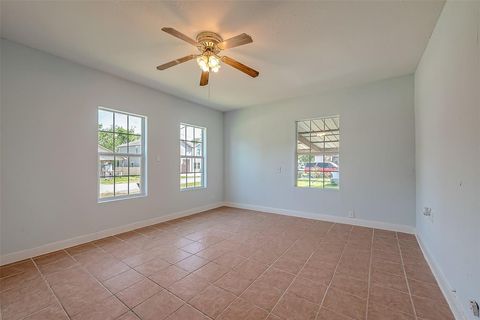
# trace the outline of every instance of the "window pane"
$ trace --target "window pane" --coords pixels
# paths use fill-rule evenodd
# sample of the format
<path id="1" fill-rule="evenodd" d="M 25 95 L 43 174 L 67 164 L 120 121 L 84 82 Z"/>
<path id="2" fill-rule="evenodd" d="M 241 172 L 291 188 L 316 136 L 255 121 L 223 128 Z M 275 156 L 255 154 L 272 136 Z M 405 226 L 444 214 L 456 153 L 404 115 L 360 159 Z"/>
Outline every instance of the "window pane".
<path id="1" fill-rule="evenodd" d="M 127 115 L 125 114 L 119 113 L 115 113 L 115 132 L 122 133 L 127 133 Z"/>
<path id="2" fill-rule="evenodd" d="M 312 136 L 322 137 L 323 136 L 323 132 L 325 129 L 325 124 L 324 119 L 316 119 L 311 121 L 311 126 Z"/>
<path id="3" fill-rule="evenodd" d="M 115 157 L 115 194 L 116 196 L 120 195 L 124 195 L 128 194 L 128 157 L 116 156 Z"/>
<path id="4" fill-rule="evenodd" d="M 98 152 L 103 153 L 109 153 L 113 152 L 113 138 L 114 134 L 109 132 L 98 131 Z"/>
<path id="5" fill-rule="evenodd" d="M 100 109 L 98 111 L 98 128 L 99 130 L 108 131 L 112 131 L 113 129 L 113 112 L 108 111 Z"/>
<path id="6" fill-rule="evenodd" d="M 99 159 L 99 198 L 112 197 L 114 194 L 114 156 L 100 156 Z"/>
<path id="7" fill-rule="evenodd" d="M 142 165 L 141 161 L 141 157 L 134 157 L 130 156 L 128 161 L 129 169 L 128 174 L 131 175 L 140 176 L 141 174 L 141 165 Z"/>
<path id="8" fill-rule="evenodd" d="M 194 161 L 194 172 L 203 172 L 203 159 L 195 158 Z"/>
<path id="9" fill-rule="evenodd" d="M 303 170 L 301 171 L 297 171 L 297 187 L 309 187 L 309 177 L 308 173 L 306 174 Z"/>
<path id="10" fill-rule="evenodd" d="M 325 187 L 327 188 L 334 189 L 338 189 L 339 187 L 339 156 L 338 154 L 334 154 L 332 155 L 326 156 L 326 160 L 328 164 L 328 174 L 326 175 L 325 182 Z"/>
<path id="11" fill-rule="evenodd" d="M 187 188 L 191 188 L 194 187 L 194 182 L 195 174 L 191 173 L 188 173 L 187 176 Z"/>
<path id="12" fill-rule="evenodd" d="M 315 188 L 323 188 L 323 174 L 319 173 L 313 173 L 315 174 L 311 174 L 310 181 L 310 187 Z"/>
<path id="13" fill-rule="evenodd" d="M 185 156 L 186 148 L 186 142 L 182 140 L 180 142 L 180 154 L 181 156 Z"/>
<path id="14" fill-rule="evenodd" d="M 142 189 L 140 183 L 141 183 L 142 165 L 142 158 L 140 157 L 132 157 L 132 156 L 128 158 L 129 169 L 128 174 L 130 175 L 129 178 L 129 193 L 132 194 L 136 194 L 140 193 Z"/>
<path id="15" fill-rule="evenodd" d="M 203 129 L 199 128 L 194 128 L 195 141 L 200 142 L 204 141 L 203 140 Z"/>
<path id="16" fill-rule="evenodd" d="M 186 129 L 186 140 L 189 141 L 193 141 L 194 139 L 194 128 L 190 126 L 187 126 Z"/>
<path id="17" fill-rule="evenodd" d="M 123 176 L 119 177 L 115 177 L 115 196 L 119 196 L 128 195 L 128 176 Z"/>
<path id="18" fill-rule="evenodd" d="M 180 140 L 184 140 L 186 139 L 186 135 L 185 131 L 186 129 L 185 125 L 181 124 L 180 127 Z"/>
<path id="19" fill-rule="evenodd" d="M 100 177 L 105 177 L 109 178 L 114 176 L 114 157 L 112 156 L 100 156 L 99 159 L 100 159 L 99 168 L 99 173 Z"/>
<path id="20" fill-rule="evenodd" d="M 187 175 L 185 174 L 180 174 L 180 188 L 182 189 L 186 188 Z"/>
<path id="21" fill-rule="evenodd" d="M 142 152 L 142 145 L 141 136 L 131 135 L 129 135 L 128 138 L 129 142 L 128 147 L 128 153 L 133 154 L 141 154 Z"/>
<path id="22" fill-rule="evenodd" d="M 191 158 L 181 158 L 180 168 L 180 172 L 183 173 L 193 172 L 193 170 L 191 170 Z"/>
<path id="23" fill-rule="evenodd" d="M 114 140 L 115 149 L 114 147 L 115 152 L 120 153 L 128 153 L 128 135 L 126 134 L 120 134 L 116 133 L 115 136 L 115 142 Z"/>
<path id="24" fill-rule="evenodd" d="M 306 154 L 297 154 L 297 170 L 300 171 L 304 171 L 308 173 L 309 167 L 309 163 L 313 162 L 314 158 L 314 156 L 308 153 Z"/>
<path id="25" fill-rule="evenodd" d="M 201 173 L 196 173 L 195 176 L 195 185 L 193 186 L 198 187 L 202 187 L 203 185 L 203 174 Z"/>
<path id="26" fill-rule="evenodd" d="M 195 156 L 202 156 L 203 154 L 203 143 L 196 143 L 195 146 Z"/>
<path id="27" fill-rule="evenodd" d="M 141 193 L 142 188 L 141 185 L 141 176 L 130 176 L 129 179 L 129 194 L 137 194 Z"/>
<path id="28" fill-rule="evenodd" d="M 115 177 L 129 176 L 128 175 L 128 157 L 120 156 L 115 156 L 115 168 L 114 173 Z"/>
<path id="29" fill-rule="evenodd" d="M 100 177 L 99 180 L 99 198 L 104 198 L 113 197 L 114 195 L 114 178 L 104 178 Z"/>
<path id="30" fill-rule="evenodd" d="M 142 133 L 142 119 L 139 117 L 131 116 L 130 115 L 128 120 L 129 122 L 129 133 L 141 135 Z"/>
<path id="31" fill-rule="evenodd" d="M 192 142 L 188 141 L 186 141 L 185 144 L 185 155 L 188 156 L 192 156 L 194 152 L 194 144 Z"/>

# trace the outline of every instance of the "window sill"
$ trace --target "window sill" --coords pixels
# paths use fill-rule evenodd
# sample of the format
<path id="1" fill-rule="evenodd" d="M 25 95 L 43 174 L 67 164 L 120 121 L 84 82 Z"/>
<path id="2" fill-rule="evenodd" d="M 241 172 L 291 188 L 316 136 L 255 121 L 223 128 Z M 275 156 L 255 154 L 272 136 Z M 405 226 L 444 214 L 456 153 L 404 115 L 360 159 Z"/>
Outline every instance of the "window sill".
<path id="1" fill-rule="evenodd" d="M 295 186 L 293 187 L 299 189 L 314 190 L 331 191 L 338 191 L 336 192 L 340 191 L 340 188 L 324 188 L 308 187 L 303 187 Z"/>
<path id="2" fill-rule="evenodd" d="M 193 191 L 204 190 L 202 189 L 207 189 L 207 187 L 205 186 L 201 187 L 188 188 L 180 189 L 181 192 Z"/>
<path id="3" fill-rule="evenodd" d="M 145 193 L 141 193 L 143 194 L 131 195 L 118 197 L 100 198 L 97 199 L 97 203 L 104 203 L 113 202 L 117 201 L 134 199 L 147 197 L 147 194 Z"/>

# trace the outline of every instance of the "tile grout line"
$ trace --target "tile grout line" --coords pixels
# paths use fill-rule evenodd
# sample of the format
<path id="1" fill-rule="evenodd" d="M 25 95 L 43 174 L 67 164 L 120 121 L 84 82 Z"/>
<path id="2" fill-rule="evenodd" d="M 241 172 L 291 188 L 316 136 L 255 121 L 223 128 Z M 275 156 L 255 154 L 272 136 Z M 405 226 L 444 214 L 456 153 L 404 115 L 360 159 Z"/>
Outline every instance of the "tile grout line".
<path id="1" fill-rule="evenodd" d="M 256 278 L 253 281 L 247 288 L 243 291 L 238 296 L 232 293 L 235 297 L 230 304 L 227 305 L 224 309 L 217 317 L 217 318 L 221 316 L 237 299 L 239 299 L 242 294 L 259 278 L 266 272 L 270 269 L 270 267 L 288 251 L 297 241 L 295 240 L 290 247 L 287 248 L 284 253 L 283 253 L 263 272 Z M 204 315 L 208 318 L 213 320 L 214 318 L 211 317 L 200 310 L 198 309 L 187 301 L 186 301 L 179 297 L 173 292 L 168 289 L 161 286 L 165 290 L 176 297 L 187 305 Z M 207 280 L 208 284 L 207 289 L 209 286 L 213 286 L 219 288 L 228 292 L 231 293 L 230 291 L 224 289 L 219 287 L 212 282 L 211 282 Z M 251 261 L 256 262 L 255 260 L 250 257 L 244 257 L 246 262 L 247 261 Z M 210 262 L 218 264 L 209 258 L 208 259 L 200 256 L 197 257 L 199 257 L 209 261 L 210 264 Z M 189 274 L 182 278 L 182 279 L 200 269 L 201 267 L 197 269 L 189 273 Z M 236 271 L 232 268 L 230 268 L 229 272 L 232 271 Z M 198 252 L 205 250 L 210 247 L 206 247 L 206 248 Z M 227 252 L 223 253 L 219 257 L 227 253 Z M 204 291 L 207 288 L 203 289 L 200 293 Z M 197 297 L 195 296 L 190 299 Z M 259 308 L 263 310 L 265 309 L 261 308 Z M 223 240 L 227 240 L 229 239 L 225 239 Z M 176 312 L 178 309 L 174 311 Z M 132 312 L 136 313 L 132 310 Z M 192 254 L 195 255 L 196 257 L 196 254 Z M 181 280 L 176 280 L 178 281 L 182 280 L 180 279 Z M 199 241 L 194 241 L 197 242 Z"/>
<path id="2" fill-rule="evenodd" d="M 131 312 L 140 317 L 133 309 L 147 300 L 163 291 L 165 291 L 172 295 L 184 303 L 184 304 L 177 309 L 168 316 L 170 316 L 177 311 L 184 305 L 186 305 L 192 308 L 208 318 L 214 320 L 210 316 L 198 309 L 187 301 L 176 295 L 174 292 L 170 291 L 168 287 L 165 287 L 159 284 L 153 280 L 148 277 L 150 276 L 144 276 L 144 275 L 140 273 L 142 276 L 158 285 L 162 290 L 145 299 L 134 307 L 132 308 L 127 307 Z M 187 272 L 187 274 L 183 277 L 174 282 L 179 281 L 192 274 L 196 271 L 201 268 L 201 267 L 191 271 L 186 270 L 177 266 L 179 268 Z M 189 257 L 193 256 L 199 257 L 208 261 L 207 264 L 213 262 L 211 263 L 215 263 L 214 260 L 209 259 L 199 256 L 198 255 L 189 253 L 192 255 Z M 176 266 L 176 263 L 177 263 L 184 260 L 188 258 L 187 256 L 187 258 L 177 261 L 175 264 L 170 264 L 170 266 Z M 207 247 L 206 248 L 198 252 L 200 252 L 221 242 L 221 241 L 219 242 Z M 213 282 L 207 281 L 208 282 L 208 286 L 207 287 L 214 284 Z M 197 241 L 193 240 L 192 241 L 200 243 Z M 132 269 L 136 271 L 134 268 L 130 267 Z M 127 288 L 128 288 L 134 285 L 134 284 L 128 287 Z M 204 291 L 203 289 L 202 292 Z M 193 296 L 192 299 L 194 298 Z"/>
<path id="3" fill-rule="evenodd" d="M 70 315 L 66 312 L 65 308 L 56 294 L 50 284 L 47 280 L 45 275 L 41 272 L 37 264 L 32 257 L 30 259 L 34 265 L 40 275 L 40 276 L 44 282 L 47 286 L 50 291 L 53 295 L 55 299 L 62 309 L 64 313 L 67 317 L 69 319 L 71 319 Z M 36 312 L 40 311 L 41 310 L 37 310 Z M 31 314 L 29 316 L 35 313 L 35 312 Z M 27 316 L 26 317 L 23 318 L 26 318 Z"/>
<path id="4" fill-rule="evenodd" d="M 116 318 L 118 318 L 122 316 L 127 313 L 128 313 L 128 310 L 133 312 L 124 302 L 120 299 L 101 283 L 101 281 L 96 278 L 88 269 L 73 256 L 65 250 L 64 250 L 74 261 L 78 263 L 79 267 L 94 279 L 97 283 L 111 294 L 111 296 L 107 297 L 106 298 L 101 301 L 103 301 L 113 296 L 120 302 L 128 309 L 125 313 L 123 313 Z M 82 313 L 80 312 L 75 315 L 76 316 L 80 314 Z M 99 247 L 102 251 L 103 249 L 104 248 Z M 106 250 L 103 250 L 107 253 L 109 253 L 105 251 Z"/>
<path id="5" fill-rule="evenodd" d="M 371 284 L 372 278 L 372 268 L 373 252 L 374 238 L 375 234 L 375 230 L 373 227 L 372 229 L 371 246 L 370 253 L 369 270 L 368 281 L 367 286 L 368 284 L 367 291 L 367 297 L 366 306 L 365 319 L 368 320 L 369 302 L 371 286 L 373 285 Z"/>
<path id="6" fill-rule="evenodd" d="M 344 246 L 343 247 L 342 252 L 336 265 L 331 279 L 328 285 L 324 295 L 321 302 L 315 318 L 318 318 L 318 316 L 322 307 L 326 297 L 329 291 L 338 268 L 345 251 L 345 249 L 350 238 L 352 230 L 353 230 L 353 224 L 350 229 L 349 234 Z"/>
<path id="7" fill-rule="evenodd" d="M 128 308 L 128 310 L 138 316 L 138 315 L 133 309 L 144 302 L 160 292 L 158 292 L 147 298 L 132 308 L 128 307 L 126 304 L 107 288 L 92 274 L 77 260 L 71 255 L 67 252 L 68 255 L 72 257 L 75 261 L 79 263 L 80 267 L 83 269 L 98 282 L 99 282 L 102 287 L 103 287 Z M 167 288 L 164 287 L 160 285 L 148 277 L 140 273 L 142 276 L 151 281 L 157 284 L 159 287 L 173 295 L 185 304 L 196 310 L 210 319 L 212 319 L 211 317 L 196 308 L 187 301 L 184 300 L 176 295 Z M 121 262 L 122 262 L 122 260 L 117 258 L 113 255 L 100 246 L 95 243 L 92 244 L 107 254 L 111 255 L 112 257 Z M 190 253 L 192 257 L 194 255 L 196 256 L 204 259 L 210 262 L 216 263 L 214 261 L 209 258 L 204 258 Z M 178 281 L 186 277 L 201 268 L 199 268 L 191 272 L 186 270 L 189 273 L 180 279 L 176 281 Z M 201 251 L 205 250 L 227 239 L 225 239 L 221 241 L 206 247 L 202 250 Z M 128 243 L 127 241 L 119 238 L 114 235 L 115 238 L 132 246 L 134 245 Z M 137 232 L 139 234 L 152 240 L 155 238 Z M 196 243 L 200 243 L 199 241 L 190 239 L 185 237 L 186 236 L 180 236 L 182 237 L 192 241 Z M 127 265 L 129 268 L 134 270 L 137 272 L 135 268 L 128 265 Z M 210 287 L 210 285 L 215 285 L 211 282 L 207 281 Z M 116 276 L 116 275 L 106 279 L 107 280 L 108 280 Z M 124 290 L 136 284 L 132 284 L 132 285 L 124 289 L 122 290 Z M 176 309 L 172 314 L 182 307 L 180 305 L 180 308 Z M 175 265 L 167 261 L 170 265 L 170 266 Z M 246 257 L 246 260 L 250 260 L 250 257 Z M 143 248 L 139 248 L 139 249 L 144 250 Z M 295 242 L 291 245 L 293 246 Z M 121 316 L 125 314 L 125 313 L 121 315 L 119 316 Z M 178 261 L 179 262 L 183 260 L 185 259 Z M 235 301 L 238 297 L 236 297 Z"/>
<path id="8" fill-rule="evenodd" d="M 103 284 L 100 280 L 97 279 L 94 275 L 90 273 L 86 267 L 85 267 L 77 260 L 67 252 L 67 254 L 71 256 L 80 266 L 86 272 L 97 282 L 113 296 L 124 305 L 129 310 L 124 313 L 118 316 L 120 317 L 124 315 L 130 311 L 134 314 L 140 318 L 140 316 L 134 310 L 134 308 L 140 305 L 149 299 L 163 291 L 166 291 L 173 295 L 178 299 L 206 316 L 210 319 L 213 319 L 196 308 L 170 291 L 149 278 L 149 277 L 142 274 L 132 267 L 128 266 L 132 270 L 134 270 L 150 281 L 154 282 L 158 286 L 163 290 L 161 290 L 148 297 L 133 307 L 131 308 L 128 306 L 112 292 L 107 288 Z M 131 285 L 122 290 L 128 289 L 139 282 Z M 105 280 L 106 281 L 120 274 L 120 273 Z M 182 278 L 182 279 L 189 275 L 194 272 L 189 272 L 186 276 Z M 182 307 L 182 306 L 173 311 L 172 314 Z M 100 248 L 108 254 L 110 254 L 101 247 Z M 170 264 L 170 262 L 166 261 L 171 266 L 175 264 Z M 120 259 L 116 259 L 120 261 Z M 179 260 L 181 261 L 185 259 Z M 109 298 L 107 297 L 105 300 Z M 161 259 L 164 261 L 166 260 Z"/>
<path id="9" fill-rule="evenodd" d="M 35 256 L 26 260 L 31 260 L 42 279 L 46 284 L 56 300 L 63 310 L 68 319 L 71 319 L 64 307 L 48 282 L 47 277 L 52 274 L 77 267 L 84 271 L 94 279 L 97 283 L 118 300 L 127 307 L 127 311 L 117 317 L 121 317 L 130 312 L 136 315 L 134 311 L 123 303 L 116 295 L 103 285 L 104 282 L 130 270 L 138 272 L 135 268 L 127 264 L 129 269 L 114 275 L 102 281 L 95 276 L 81 263 L 71 254 L 66 251 L 70 248 L 66 248 L 58 251 L 63 251 L 77 263 L 73 265 L 51 273 L 44 274 L 34 260 Z M 226 310 L 231 307 L 234 302 L 239 300 L 244 293 L 256 282 L 270 270 L 277 269 L 274 265 L 278 260 L 285 256 L 291 248 L 301 241 L 301 237 L 295 239 L 292 243 L 279 257 L 269 264 L 261 262 L 252 258 L 252 255 L 245 257 L 245 261 L 249 261 L 261 263 L 268 266 L 261 274 L 254 278 L 251 284 L 238 295 L 234 294 L 235 298 L 225 308 L 218 316 L 224 315 Z M 342 259 L 345 255 L 348 243 L 352 238 L 352 232 L 356 226 L 350 226 L 346 240 L 330 281 L 318 309 L 316 316 L 317 318 L 325 300 L 328 292 L 332 286 L 334 276 L 336 275 Z M 287 271 L 279 270 L 288 274 L 293 275 L 293 279 L 281 295 L 271 310 L 269 311 L 257 306 L 253 303 L 250 304 L 268 313 L 267 317 L 274 314 L 273 311 L 299 276 L 299 275 L 311 259 L 316 250 L 314 250 L 303 264 L 298 273 L 294 274 Z M 370 290 L 373 285 L 372 283 L 373 243 L 376 229 L 372 228 L 373 232 L 371 242 L 368 279 L 367 294 L 367 303 L 365 316 L 368 318 Z M 407 283 L 407 288 L 415 319 L 418 319 L 413 301 L 413 296 L 407 276 L 398 233 L 395 233 L 398 248 L 399 248 L 403 274 Z M 185 230 L 178 233 L 175 231 L 166 231 L 161 228 L 151 227 L 161 231 L 160 235 L 172 235 L 192 241 L 192 243 L 200 243 L 201 239 L 193 240 L 187 237 L 188 235 L 199 231 L 195 231 L 185 234 Z M 213 319 L 196 308 L 188 302 L 177 296 L 172 292 L 157 283 L 160 288 L 177 298 L 184 303 L 169 315 L 170 316 L 176 312 L 184 305 L 191 307 L 205 316 L 209 319 Z M 88 242 L 94 247 L 100 250 L 114 259 L 119 262 L 124 263 L 122 259 L 113 254 L 111 250 L 108 250 L 94 242 L 102 240 L 102 238 L 94 241 Z M 196 254 L 202 251 L 211 248 L 220 243 L 231 239 L 220 237 L 224 240 L 212 244 L 197 253 L 188 252 L 191 256 L 197 256 L 210 262 L 218 264 L 214 259 L 201 257 Z M 123 239 L 116 237 L 119 235 L 112 235 L 111 237 L 148 254 L 149 252 L 142 247 Z M 132 231 L 146 239 L 147 241 L 152 242 L 159 240 L 159 244 L 162 244 L 161 237 L 155 237 L 132 230 Z M 330 227 L 325 235 L 319 243 L 325 241 L 325 237 L 333 228 L 337 224 L 333 223 Z M 190 271 L 180 268 L 188 273 L 178 281 L 197 271 L 200 267 L 193 271 Z M 162 292 L 162 290 L 145 299 L 135 306 L 136 307 L 152 297 Z M 182 259 L 174 263 L 167 261 L 160 257 L 157 257 L 165 261 L 171 266 L 177 266 L 175 264 L 185 259 Z M 215 283 L 207 280 L 208 284 L 206 288 L 201 291 L 202 292 L 210 286 L 218 287 Z M 150 277 L 140 273 L 143 279 L 147 279 L 155 283 Z M 27 315 L 28 317 L 49 307 L 48 306 Z M 182 247 L 174 245 L 173 247 L 183 251 Z M 239 232 L 227 232 L 234 236 Z M 228 251 L 221 254 L 219 257 L 224 255 L 232 251 Z M 236 240 L 230 240 L 241 244 L 243 242 Z M 235 269 L 228 267 L 229 271 L 227 273 Z M 128 288 L 139 282 L 137 282 L 127 287 Z M 77 246 L 88 244 L 84 243 Z M 423 283 L 425 281 L 417 280 Z M 79 313 L 74 316 L 80 315 L 80 311 Z M 389 272 L 384 273 L 391 274 Z M 208 229 L 216 228 L 214 227 Z M 393 290 L 403 292 L 398 290 Z"/>
<path id="10" fill-rule="evenodd" d="M 295 240 L 284 252 L 267 267 L 260 275 L 256 277 L 248 287 L 244 290 L 222 311 L 218 317 L 219 317 L 224 314 L 226 310 L 228 310 L 231 305 L 238 299 L 241 299 L 241 297 L 253 284 L 269 270 L 273 267 L 273 266 L 280 258 L 284 256 L 287 251 L 295 245 L 298 241 L 299 240 Z M 256 307 L 258 307 L 254 304 L 250 302 L 248 303 L 250 303 Z M 260 309 L 264 310 L 265 311 L 269 311 L 264 309 L 259 307 Z M 250 257 L 248 257 L 247 260 L 250 260 Z M 255 260 L 251 260 L 254 261 L 255 263 Z"/>
<path id="11" fill-rule="evenodd" d="M 406 283 L 409 296 L 413 311 L 415 320 L 419 319 L 418 318 L 413 300 L 409 283 L 405 268 L 402 251 L 398 237 L 398 233 L 396 231 L 395 234 L 398 250 L 399 248 L 401 262 L 402 268 Z"/>
<path id="12" fill-rule="evenodd" d="M 279 298 L 276 303 L 272 308 L 268 315 L 267 314 L 267 319 L 272 313 L 275 308 L 280 302 L 283 297 L 284 297 L 288 290 L 293 284 L 305 267 L 310 260 L 313 255 L 316 251 L 317 250 L 314 250 L 302 266 L 298 273 L 296 274 L 291 282 Z M 328 234 L 335 224 L 332 224 L 329 229 L 325 235 L 326 237 Z M 320 305 L 318 305 L 318 309 L 315 315 L 317 315 L 319 311 L 320 307 Z M 322 241 L 323 243 L 324 238 L 322 238 L 322 240 L 318 243 L 319 245 Z M 307 301 L 309 300 L 302 298 L 303 299 Z"/>

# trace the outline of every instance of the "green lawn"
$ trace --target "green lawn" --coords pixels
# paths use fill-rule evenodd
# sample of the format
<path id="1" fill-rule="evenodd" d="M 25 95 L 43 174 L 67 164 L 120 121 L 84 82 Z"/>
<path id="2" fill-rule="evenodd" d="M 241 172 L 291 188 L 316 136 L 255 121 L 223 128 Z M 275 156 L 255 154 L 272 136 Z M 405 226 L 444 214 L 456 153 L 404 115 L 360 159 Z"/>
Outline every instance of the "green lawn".
<path id="1" fill-rule="evenodd" d="M 196 179 L 194 184 L 194 182 L 190 182 L 186 183 L 184 179 L 188 176 L 185 174 L 181 174 L 180 177 L 181 181 L 180 186 L 181 189 L 196 187 L 202 187 L 201 178 L 202 174 L 200 173 L 196 173 Z M 193 175 L 195 174 L 189 174 L 189 178 L 193 178 Z"/>
<path id="2" fill-rule="evenodd" d="M 116 177 L 115 179 L 115 183 L 119 184 L 124 183 L 140 183 L 140 176 L 130 176 L 130 181 L 128 181 L 128 176 L 124 176 L 120 177 Z M 112 184 L 114 183 L 114 179 L 113 177 L 111 178 L 101 178 L 101 184 L 106 184 L 104 185 Z"/>
<path id="3" fill-rule="evenodd" d="M 312 177 L 310 187 L 315 188 L 335 189 L 339 189 L 339 186 L 330 182 L 330 179 L 326 178 L 325 181 L 325 185 L 323 185 L 323 182 L 321 178 L 316 179 Z M 306 178 L 298 178 L 297 181 L 297 187 L 309 187 L 309 181 L 308 177 Z"/>
<path id="4" fill-rule="evenodd" d="M 180 186 L 181 189 L 195 187 L 202 187 L 201 182 L 197 182 L 194 184 L 195 183 L 191 183 L 185 184 L 187 183 L 181 183 Z"/>

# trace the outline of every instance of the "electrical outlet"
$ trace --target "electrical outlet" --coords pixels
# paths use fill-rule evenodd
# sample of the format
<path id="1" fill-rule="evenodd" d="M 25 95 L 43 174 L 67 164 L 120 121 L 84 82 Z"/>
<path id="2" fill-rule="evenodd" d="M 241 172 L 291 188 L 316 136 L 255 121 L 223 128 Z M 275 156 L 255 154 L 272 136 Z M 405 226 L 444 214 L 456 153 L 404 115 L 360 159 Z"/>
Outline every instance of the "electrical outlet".
<path id="1" fill-rule="evenodd" d="M 479 305 L 475 300 L 471 300 L 470 302 L 470 306 L 474 316 L 476 317 L 480 317 L 480 309 Z"/>
<path id="2" fill-rule="evenodd" d="M 355 218 L 355 211 L 354 210 L 350 210 L 348 213 L 348 217 L 351 218 Z"/>
<path id="3" fill-rule="evenodd" d="M 425 217 L 427 217 L 433 224 L 433 215 L 432 208 L 428 207 L 424 207 L 422 213 Z"/>
<path id="4" fill-rule="evenodd" d="M 423 215 L 426 216 L 431 216 L 432 210 L 432 209 L 428 207 L 424 207 L 423 210 Z"/>

